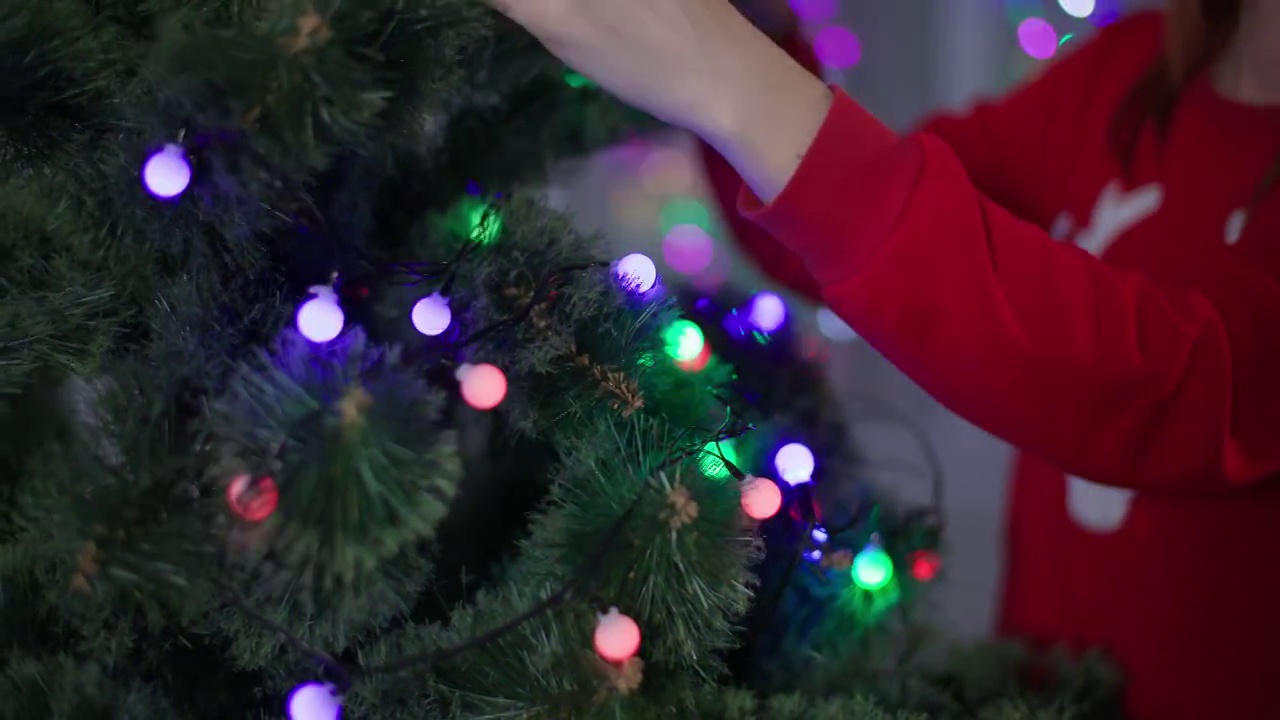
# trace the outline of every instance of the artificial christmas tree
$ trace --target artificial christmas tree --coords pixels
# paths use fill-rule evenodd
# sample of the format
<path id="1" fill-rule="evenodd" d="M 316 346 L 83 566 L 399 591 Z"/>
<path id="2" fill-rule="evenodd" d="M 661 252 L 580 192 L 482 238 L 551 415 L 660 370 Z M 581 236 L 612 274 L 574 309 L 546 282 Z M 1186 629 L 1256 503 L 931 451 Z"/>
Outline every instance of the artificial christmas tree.
<path id="1" fill-rule="evenodd" d="M 617 717 L 855 717 L 912 705 L 912 694 L 880 696 L 864 674 L 807 694 L 762 701 L 728 682 L 725 657 L 754 598 L 751 566 L 760 556 L 761 485 L 749 478 L 721 449 L 752 431 L 747 401 L 729 395 L 729 365 L 687 371 L 705 343 L 641 258 L 614 262 L 531 190 L 550 160 L 603 144 L 636 122 L 475 0 L 389 0 L 384 2 L 13 0 L 0 9 L 0 249 L 4 263 L 0 369 L 4 514 L 0 514 L 0 637 L 4 650 L 4 718 L 246 718 Z M 908 688 L 905 670 L 888 687 Z"/>

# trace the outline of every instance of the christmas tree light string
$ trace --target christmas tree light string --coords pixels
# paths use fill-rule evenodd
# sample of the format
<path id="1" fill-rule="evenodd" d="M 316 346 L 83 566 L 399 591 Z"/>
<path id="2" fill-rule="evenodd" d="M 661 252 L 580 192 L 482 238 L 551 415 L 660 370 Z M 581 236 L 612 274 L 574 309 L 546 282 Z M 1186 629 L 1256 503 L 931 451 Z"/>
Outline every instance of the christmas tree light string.
<path id="1" fill-rule="evenodd" d="M 377 666 L 365 667 L 344 663 L 330 654 L 311 645 L 250 607 L 233 587 L 224 581 L 217 581 L 228 600 L 247 618 L 281 637 L 291 649 L 316 661 L 322 671 L 330 674 L 335 691 L 340 695 L 349 691 L 360 678 L 374 675 L 395 673 L 418 667 L 429 667 L 449 661 L 467 652 L 492 643 L 506 636 L 528 622 L 563 605 L 573 599 L 590 595 L 591 578 L 595 577 L 608 554 L 653 486 L 646 482 L 641 490 L 610 525 L 579 573 L 565 582 L 544 599 L 508 621 L 455 645 L 397 659 Z M 730 422 L 727 418 L 712 442 L 717 443 L 738 438 L 753 430 L 751 426 L 727 430 Z M 659 472 L 704 451 L 701 445 L 672 456 L 654 471 Z M 604 599 L 597 599 L 597 604 L 604 606 Z"/>
<path id="2" fill-rule="evenodd" d="M 727 477 L 740 456 L 751 464 L 771 462 L 779 484 L 788 489 L 789 519 L 780 519 L 762 527 L 768 553 L 756 570 L 761 583 L 730 661 L 735 675 L 761 673 L 765 683 L 778 660 L 777 643 L 785 643 L 795 650 L 794 667 L 804 667 L 829 642 L 822 626 L 840 635 L 880 626 L 876 618 L 891 608 L 904 618 L 910 609 L 900 594 L 934 579 L 941 564 L 934 547 L 943 530 L 940 462 L 923 433 L 905 414 L 881 409 L 874 400 L 858 398 L 849 423 L 843 412 L 833 413 L 817 368 L 804 349 L 805 337 L 786 327 L 787 310 L 776 295 L 765 292 L 742 294 L 731 289 L 714 298 L 693 289 L 682 295 L 687 314 L 703 328 L 716 353 L 738 371 L 729 391 L 716 394 L 725 403 L 728 395 L 745 404 L 751 414 L 769 419 L 775 440 L 744 455 L 742 448 L 706 448 Z M 837 503 L 838 513 L 854 512 L 852 517 L 824 518 L 816 489 L 849 474 L 837 468 L 857 468 L 858 473 L 902 470 L 887 463 L 846 456 L 839 448 L 850 426 L 885 422 L 906 429 L 925 457 L 923 462 L 903 463 L 911 473 L 927 478 L 931 489 L 921 508 L 884 510 L 874 498 Z M 813 566 L 797 581 L 797 573 L 808 564 Z M 820 460 L 827 470 L 818 475 Z M 832 647 L 835 654 L 849 651 Z"/>
<path id="3" fill-rule="evenodd" d="M 587 572 L 569 580 L 545 598 L 513 618 L 462 643 L 370 667 L 346 664 L 306 643 L 250 609 L 235 594 L 232 601 L 248 617 L 281 636 L 291 648 L 314 659 L 334 677 L 337 693 L 346 693 L 360 677 L 435 665 L 448 661 L 472 649 L 493 643 L 529 621 L 578 597 L 589 595 L 589 580 L 631 518 L 649 488 L 649 483 L 614 522 L 586 564 Z M 551 271 L 539 279 L 521 307 L 508 316 L 492 322 L 451 343 L 435 346 L 436 350 L 447 351 L 465 348 L 497 333 L 517 327 L 529 319 L 539 305 L 546 302 L 569 274 L 617 265 L 615 273 L 630 292 L 644 294 L 654 287 L 657 275 L 650 271 L 653 262 L 632 254 L 617 263 L 597 262 L 572 265 Z M 465 259 L 483 243 L 465 241 L 454 258 L 445 262 L 415 262 L 384 265 L 391 273 L 402 276 L 396 285 L 411 286 L 440 281 L 438 290 L 418 302 L 438 298 L 448 312 L 448 297 Z M 762 602 L 753 629 L 767 622 L 776 609 L 783 590 L 809 548 L 800 545 L 793 549 L 783 581 Z M 745 486 L 758 478 L 743 472 L 733 462 L 720 444 L 736 436 L 724 435 L 669 462 L 676 462 L 692 454 L 708 453 L 708 446 L 734 479 Z M 807 453 L 807 462 L 778 463 L 781 480 L 795 486 L 809 482 L 813 471 L 813 454 L 807 447 L 794 443 L 787 448 Z M 780 300 L 762 310 L 753 303 L 753 323 L 777 328 L 785 317 L 785 306 L 778 313 Z M 828 541 L 865 523 L 867 512 L 861 511 L 848 524 L 827 533 Z M 495 206 L 485 205 L 479 225 L 488 227 L 499 212 Z M 816 517 L 807 517 L 804 537 L 810 537 L 817 524 Z M 888 582 L 891 565 L 881 572 L 880 582 Z M 436 325 L 447 326 L 449 321 L 439 320 Z M 439 334 L 425 331 L 415 322 L 424 335 Z M 327 340 L 336 337 L 341 327 Z"/>
<path id="4" fill-rule="evenodd" d="M 647 485 L 609 528 L 604 539 L 587 562 L 587 572 L 570 580 L 535 605 L 504 623 L 457 645 L 403 658 L 375 667 L 336 665 L 337 660 L 289 635 L 289 646 L 312 657 L 334 677 L 337 693 L 346 693 L 360 676 L 397 672 L 416 667 L 427 667 L 448 661 L 472 649 L 493 643 L 529 621 L 590 592 L 584 578 L 591 577 L 649 489 Z M 435 347 L 439 350 L 457 350 L 527 322 L 540 304 L 547 302 L 569 274 L 614 266 L 625 289 L 644 293 L 654 285 L 631 289 L 621 263 L 592 262 L 563 267 L 544 274 L 534 285 L 534 289 L 517 310 L 474 331 L 455 342 Z M 856 558 L 850 569 L 855 585 L 868 592 L 877 592 L 892 580 L 892 561 L 873 540 Z M 787 568 L 780 582 L 761 600 L 743 643 L 750 643 L 753 636 L 767 626 L 778 609 L 784 590 L 811 547 L 799 543 L 789 554 Z M 811 450 L 796 442 L 785 446 L 776 461 L 782 480 L 798 488 L 811 481 L 815 461 Z M 715 439 L 672 459 L 672 463 L 696 454 L 709 454 L 722 463 L 728 474 L 745 488 L 753 482 L 774 483 L 768 479 L 758 479 L 737 467 L 722 444 L 742 434 L 723 434 L 724 425 Z M 923 434 L 913 430 L 912 435 L 919 441 L 929 467 L 934 491 L 930 509 L 917 514 L 937 520 L 941 497 L 941 474 L 937 459 Z M 450 273 L 438 290 L 427 298 L 441 297 L 446 294 L 462 263 L 475 244 L 467 243 L 457 257 L 446 263 L 420 263 L 412 265 L 413 269 L 431 268 Z M 864 507 L 848 522 L 825 533 L 827 543 L 865 524 L 869 513 Z M 804 537 L 811 537 L 818 524 L 807 501 Z M 423 270 L 416 278 L 414 285 L 436 279 Z M 886 420 L 912 428 L 903 417 L 891 414 Z M 798 461 L 782 463 L 781 456 L 790 448 Z M 261 622 L 261 616 L 250 612 L 246 616 Z M 268 626 L 275 633 L 283 632 L 278 626 Z M 608 601 L 597 598 L 597 604 L 604 607 Z M 747 507 L 744 494 L 744 511 L 754 517 Z M 877 571 L 876 577 L 870 578 L 869 569 Z M 479 409 L 496 407 L 496 401 Z M 235 604 L 247 611 L 242 601 Z M 806 458 L 797 457 L 801 450 Z"/>

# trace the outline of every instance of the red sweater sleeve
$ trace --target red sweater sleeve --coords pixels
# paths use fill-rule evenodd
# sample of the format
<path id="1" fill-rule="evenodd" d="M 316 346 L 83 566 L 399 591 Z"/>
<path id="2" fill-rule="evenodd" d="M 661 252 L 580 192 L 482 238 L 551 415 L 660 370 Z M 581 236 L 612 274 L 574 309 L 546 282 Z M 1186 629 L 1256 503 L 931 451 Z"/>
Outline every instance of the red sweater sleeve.
<path id="1" fill-rule="evenodd" d="M 1039 127 L 1039 108 L 1017 115 L 1018 95 L 1001 112 L 987 111 L 987 121 L 950 130 L 954 138 L 966 134 L 979 148 L 966 163 L 949 142 L 926 130 L 899 140 L 849 97 L 838 91 L 833 107 L 793 178 L 771 205 L 763 206 L 744 189 L 737 208 L 806 266 L 822 300 L 904 372 L 950 408 L 976 424 L 1070 472 L 1100 482 L 1151 490 L 1209 490 L 1247 484 L 1280 470 L 1277 412 L 1257 410 L 1280 405 L 1270 374 L 1280 365 L 1280 347 L 1241 334 L 1260 327 L 1280 327 L 1280 286 L 1254 278 L 1246 284 L 1252 294 L 1224 306 L 1196 292 L 1157 287 L 1138 274 L 1111 267 L 1073 245 L 1051 241 L 1042 226 L 1017 217 L 992 198 L 1016 199 L 1032 173 L 1052 178 L 1051 169 L 1036 164 L 1034 154 L 1005 165 L 1000 159 L 1010 153 L 1035 152 L 1036 142 L 1017 138 L 1017 128 Z M 1070 60 L 1048 74 L 1069 72 Z"/>
<path id="2" fill-rule="evenodd" d="M 1052 210 L 1042 201 L 1052 193 L 1030 193 L 1031 188 L 1043 188 L 1042 178 L 1059 176 L 1044 150 L 1048 146 L 1048 122 L 1033 124 L 1036 118 L 1049 118 L 1082 101 L 1079 93 L 1062 93 L 1063 85 L 1078 85 L 1074 79 L 1086 75 L 1097 66 L 1116 36 L 1131 36 L 1123 27 L 1115 27 L 1094 40 L 1081 52 L 1062 62 L 1055 62 L 1043 76 L 995 102 L 981 103 L 968 112 L 939 114 L 924 122 L 921 129 L 947 141 L 965 166 L 975 186 L 994 201 L 1047 228 Z M 707 143 L 698 143 L 709 186 L 738 245 L 768 277 L 814 302 L 823 303 L 820 291 L 801 258 L 739 212 L 736 204 L 743 182 L 736 170 Z M 817 76 L 820 66 L 814 51 L 798 29 L 779 43 L 791 57 Z M 1137 15 L 1119 24 L 1159 24 L 1158 14 Z M 1158 28 L 1147 28 L 1146 36 L 1158 37 Z"/>

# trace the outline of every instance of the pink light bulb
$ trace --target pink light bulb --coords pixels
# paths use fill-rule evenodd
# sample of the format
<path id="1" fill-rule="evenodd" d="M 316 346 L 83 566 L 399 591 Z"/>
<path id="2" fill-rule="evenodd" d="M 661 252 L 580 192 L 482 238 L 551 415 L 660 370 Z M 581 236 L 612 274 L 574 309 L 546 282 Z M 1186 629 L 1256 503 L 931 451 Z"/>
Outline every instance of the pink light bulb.
<path id="1" fill-rule="evenodd" d="M 1056 55 L 1059 39 L 1058 34 L 1050 22 L 1040 17 L 1029 17 L 1022 21 L 1018 27 L 1017 34 L 1019 45 L 1027 55 L 1038 60 L 1046 60 Z"/>
<path id="2" fill-rule="evenodd" d="M 751 476 L 743 483 L 740 502 L 745 513 L 754 520 L 766 520 L 776 515 L 781 508 L 783 501 L 781 489 L 770 479 Z"/>
<path id="3" fill-rule="evenodd" d="M 667 234 L 662 241 L 663 258 L 668 265 L 677 272 L 688 275 L 696 275 L 706 270 L 714 258 L 714 241 L 708 233 L 699 226 L 690 224 L 675 225 Z"/>
<path id="4" fill-rule="evenodd" d="M 632 618 L 619 612 L 616 607 L 611 607 L 607 613 L 599 616 L 593 636 L 593 643 L 598 656 L 611 663 L 621 663 L 635 656 L 641 644 L 641 632 L 639 626 Z"/>
<path id="5" fill-rule="evenodd" d="M 505 398 L 508 388 L 507 378 L 501 369 L 488 363 L 468 367 L 459 373 L 460 389 L 463 400 L 471 407 L 478 410 L 491 410 L 497 407 Z"/>

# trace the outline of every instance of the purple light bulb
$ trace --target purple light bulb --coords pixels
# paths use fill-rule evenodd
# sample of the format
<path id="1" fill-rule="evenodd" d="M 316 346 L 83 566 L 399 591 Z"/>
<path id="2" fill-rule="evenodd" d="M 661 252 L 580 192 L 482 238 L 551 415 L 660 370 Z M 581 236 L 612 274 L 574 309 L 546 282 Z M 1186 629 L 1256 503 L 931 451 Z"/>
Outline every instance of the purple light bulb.
<path id="1" fill-rule="evenodd" d="M 313 343 L 327 343 L 338 337 L 344 327 L 345 317 L 336 297 L 330 292 L 321 292 L 304 302 L 299 308 L 296 315 L 296 325 L 300 333 Z"/>
<path id="2" fill-rule="evenodd" d="M 680 273 L 688 275 L 698 275 L 709 267 L 715 255 L 714 241 L 708 233 L 697 225 L 684 224 L 674 226 L 667 234 L 662 242 L 663 258 L 670 267 Z"/>
<path id="3" fill-rule="evenodd" d="M 657 269 L 652 259 L 642 253 L 633 253 L 622 258 L 615 267 L 615 275 L 623 288 L 637 294 L 643 294 L 649 292 L 657 282 Z"/>
<path id="4" fill-rule="evenodd" d="M 437 336 L 444 332 L 451 324 L 452 316 L 448 300 L 436 292 L 430 296 L 420 299 L 413 307 L 411 313 L 411 320 L 416 330 L 422 334 L 429 337 Z"/>
<path id="5" fill-rule="evenodd" d="M 165 199 L 176 197 L 186 190 L 191 180 L 192 172 L 181 145 L 167 144 L 148 158 L 143 167 L 142 177 L 145 188 L 155 197 Z"/>
<path id="6" fill-rule="evenodd" d="M 748 318 L 752 325 L 764 333 L 771 333 L 779 329 L 785 323 L 787 312 L 785 302 L 776 293 L 764 292 L 756 295 L 751 302 Z"/>
<path id="7" fill-rule="evenodd" d="M 792 486 L 810 482 L 816 465 L 814 455 L 808 447 L 801 443 L 789 443 L 778 450 L 774 459 L 774 463 L 780 478 Z"/>
<path id="8" fill-rule="evenodd" d="M 1029 17 L 1022 21 L 1018 27 L 1017 32 L 1018 41 L 1024 52 L 1031 57 L 1038 60 L 1046 60 L 1052 57 L 1056 52 L 1059 41 L 1058 34 L 1051 23 L 1041 17 Z"/>
<path id="9" fill-rule="evenodd" d="M 341 697 L 333 685 L 316 682 L 309 682 L 295 687 L 291 692 L 287 701 L 287 712 L 289 720 L 340 720 L 342 713 Z"/>

